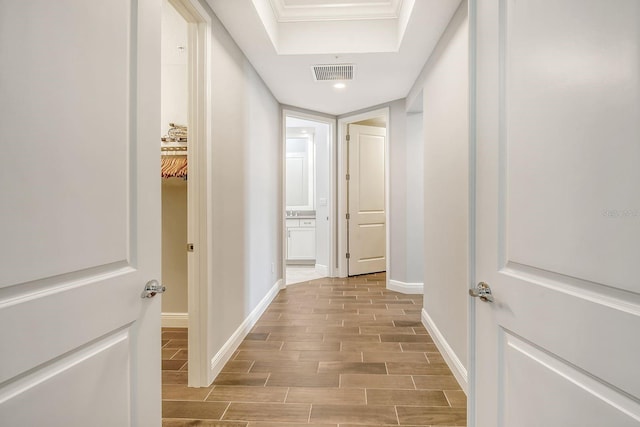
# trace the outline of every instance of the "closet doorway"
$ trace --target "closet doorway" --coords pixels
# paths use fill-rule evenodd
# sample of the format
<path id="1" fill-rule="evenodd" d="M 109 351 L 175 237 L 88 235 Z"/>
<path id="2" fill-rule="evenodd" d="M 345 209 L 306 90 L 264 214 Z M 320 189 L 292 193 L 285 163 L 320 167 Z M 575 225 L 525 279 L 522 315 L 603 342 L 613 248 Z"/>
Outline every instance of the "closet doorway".
<path id="1" fill-rule="evenodd" d="M 208 278 L 207 273 L 207 250 L 209 243 L 206 231 L 207 205 L 207 187 L 206 178 L 208 171 L 206 137 L 209 126 L 207 116 L 208 106 L 206 96 L 208 92 L 207 37 L 210 27 L 210 19 L 197 0 L 163 0 L 161 38 L 161 126 L 160 133 L 162 205 L 162 280 L 167 289 L 162 297 L 163 378 L 170 377 L 194 387 L 208 386 L 209 368 L 206 355 Z"/>
<path id="2" fill-rule="evenodd" d="M 334 190 L 334 142 L 335 120 L 293 111 L 284 111 L 284 118 L 284 208 L 284 268 L 286 285 L 294 284 L 325 277 L 333 277 L 335 265 L 334 258 L 335 237 Z"/>

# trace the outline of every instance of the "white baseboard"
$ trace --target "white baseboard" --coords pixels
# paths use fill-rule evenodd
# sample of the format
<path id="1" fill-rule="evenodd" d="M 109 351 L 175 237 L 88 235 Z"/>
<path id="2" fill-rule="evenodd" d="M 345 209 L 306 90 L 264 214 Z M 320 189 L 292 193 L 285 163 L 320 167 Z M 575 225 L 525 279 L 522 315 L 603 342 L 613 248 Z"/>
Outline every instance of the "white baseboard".
<path id="1" fill-rule="evenodd" d="M 330 276 L 329 271 L 329 267 L 324 265 L 319 264 L 315 264 L 315 272 L 319 275 L 326 277 L 328 277 Z"/>
<path id="2" fill-rule="evenodd" d="M 390 279 L 388 282 L 387 289 L 405 294 L 424 294 L 424 287 L 423 283 L 407 283 L 395 280 Z"/>
<path id="3" fill-rule="evenodd" d="M 189 317 L 188 313 L 161 313 L 161 323 L 162 327 L 175 327 L 188 328 L 188 317 Z"/>
<path id="4" fill-rule="evenodd" d="M 277 294 L 281 288 L 282 279 L 279 279 L 237 329 L 211 360 L 210 366 L 212 378 L 216 378 L 224 366 L 229 360 L 238 347 Z"/>
<path id="5" fill-rule="evenodd" d="M 423 324 L 431 336 L 433 340 L 462 389 L 468 394 L 468 379 L 467 370 L 464 366 L 447 341 L 434 322 L 423 307 L 421 314 L 421 319 Z"/>

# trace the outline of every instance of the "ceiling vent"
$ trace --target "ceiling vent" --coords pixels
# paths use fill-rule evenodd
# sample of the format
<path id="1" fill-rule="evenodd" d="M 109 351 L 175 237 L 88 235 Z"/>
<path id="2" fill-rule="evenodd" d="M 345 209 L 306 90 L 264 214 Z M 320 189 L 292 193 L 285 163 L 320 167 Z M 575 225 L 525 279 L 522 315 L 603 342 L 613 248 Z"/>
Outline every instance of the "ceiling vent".
<path id="1" fill-rule="evenodd" d="M 323 81 L 342 81 L 353 80 L 355 75 L 355 64 L 329 64 L 327 65 L 314 65 L 311 67 L 314 81 L 318 82 Z"/>

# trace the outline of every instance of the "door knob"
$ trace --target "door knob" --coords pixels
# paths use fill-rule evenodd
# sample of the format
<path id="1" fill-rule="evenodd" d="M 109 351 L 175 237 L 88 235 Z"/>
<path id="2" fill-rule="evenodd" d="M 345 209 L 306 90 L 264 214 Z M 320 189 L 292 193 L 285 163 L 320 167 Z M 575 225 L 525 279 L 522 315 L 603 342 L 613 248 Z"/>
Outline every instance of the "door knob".
<path id="1" fill-rule="evenodd" d="M 469 295 L 473 297 L 479 297 L 482 301 L 487 302 L 493 302 L 494 300 L 490 287 L 487 283 L 483 282 L 479 282 L 475 289 L 469 289 Z"/>
<path id="2" fill-rule="evenodd" d="M 166 289 L 165 286 L 161 285 L 157 280 L 152 280 L 147 282 L 141 295 L 141 298 L 150 298 L 154 297 L 157 293 L 164 293 Z"/>

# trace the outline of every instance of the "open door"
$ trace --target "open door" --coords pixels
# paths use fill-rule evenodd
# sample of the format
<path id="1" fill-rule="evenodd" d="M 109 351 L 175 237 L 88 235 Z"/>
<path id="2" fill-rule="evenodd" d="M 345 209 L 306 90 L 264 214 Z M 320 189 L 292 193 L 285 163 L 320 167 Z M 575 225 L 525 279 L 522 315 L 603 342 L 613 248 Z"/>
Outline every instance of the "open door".
<path id="1" fill-rule="evenodd" d="M 385 159 L 385 149 L 386 128 L 349 124 L 348 156 L 349 174 L 348 187 L 348 246 L 349 250 L 348 269 L 349 276 L 385 271 L 386 267 Z"/>
<path id="2" fill-rule="evenodd" d="M 4 162 L 0 170 L 0 336 L 3 350 L 0 371 L 0 423 L 4 426 L 160 426 L 160 297 L 142 298 L 145 284 L 160 277 L 160 233 L 159 126 L 160 2 L 154 0 L 94 2 L 71 0 L 61 3 L 42 0 L 20 2 L 0 0 L 0 124 Z"/>
<path id="3" fill-rule="evenodd" d="M 475 311 L 475 346 L 472 350 L 475 413 L 470 414 L 476 426 L 535 426 L 628 427 L 640 425 L 640 339 L 640 283 L 636 266 L 640 257 L 640 120 L 640 3 L 635 0 L 603 1 L 479 0 L 471 3 L 471 40 L 475 41 L 476 95 L 477 209 L 476 279 L 489 285 L 491 296 L 484 285 L 473 288 Z"/>

